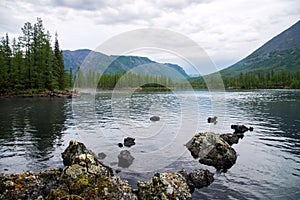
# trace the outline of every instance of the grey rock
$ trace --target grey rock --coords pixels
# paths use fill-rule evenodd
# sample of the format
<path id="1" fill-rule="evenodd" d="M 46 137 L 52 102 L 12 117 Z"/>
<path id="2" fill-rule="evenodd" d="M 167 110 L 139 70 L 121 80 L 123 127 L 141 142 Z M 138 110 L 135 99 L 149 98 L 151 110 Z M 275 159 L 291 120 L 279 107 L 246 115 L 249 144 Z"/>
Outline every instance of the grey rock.
<path id="1" fill-rule="evenodd" d="M 146 182 L 138 181 L 138 198 L 141 199 L 153 200 L 162 199 L 191 199 L 192 197 L 190 190 L 190 189 L 184 176 L 180 173 L 173 173 L 166 172 L 162 173 L 156 173 L 150 180 Z"/>
<path id="2" fill-rule="evenodd" d="M 199 161 L 201 163 L 209 166 L 213 166 L 218 170 L 225 171 L 230 168 L 235 164 L 237 158 L 235 150 L 217 134 L 209 132 L 205 132 L 207 133 L 199 133 L 194 136 L 186 145 L 186 146 L 191 153 L 191 155 L 195 158 L 200 158 Z"/>
<path id="3" fill-rule="evenodd" d="M 158 116 L 151 116 L 150 119 L 152 121 L 159 121 L 160 119 L 160 117 Z"/>
<path id="4" fill-rule="evenodd" d="M 118 165 L 119 167 L 128 168 L 133 162 L 135 158 L 134 158 L 128 150 L 122 150 L 118 156 Z"/>
<path id="5" fill-rule="evenodd" d="M 213 117 L 208 117 L 208 123 L 212 123 L 216 124 L 217 122 L 217 117 L 215 116 Z"/>
<path id="6" fill-rule="evenodd" d="M 245 133 L 247 131 L 253 131 L 253 127 L 249 127 L 249 128 L 244 125 L 231 125 L 231 129 L 232 129 L 236 130 L 233 132 L 237 134 L 238 133 Z"/>
<path id="7" fill-rule="evenodd" d="M 62 153 L 63 162 L 66 167 L 64 170 L 64 174 L 73 178 L 75 178 L 81 174 L 84 173 L 96 174 L 101 175 L 110 176 L 114 173 L 110 167 L 106 166 L 101 162 L 99 160 L 95 158 L 95 156 L 91 151 L 86 148 L 84 144 L 76 141 L 70 141 L 69 145 L 66 150 Z"/>
<path id="8" fill-rule="evenodd" d="M 129 147 L 133 146 L 134 144 L 135 146 L 135 138 L 127 137 L 128 138 L 124 138 L 124 146 Z"/>
<path id="9" fill-rule="evenodd" d="M 225 141 L 231 146 L 234 144 L 238 144 L 240 138 L 241 140 L 244 136 L 244 134 L 243 133 L 239 133 L 237 134 L 220 134 L 220 137 Z"/>
<path id="10" fill-rule="evenodd" d="M 107 156 L 105 153 L 101 152 L 99 153 L 98 154 L 98 159 L 102 160 L 106 158 Z"/>

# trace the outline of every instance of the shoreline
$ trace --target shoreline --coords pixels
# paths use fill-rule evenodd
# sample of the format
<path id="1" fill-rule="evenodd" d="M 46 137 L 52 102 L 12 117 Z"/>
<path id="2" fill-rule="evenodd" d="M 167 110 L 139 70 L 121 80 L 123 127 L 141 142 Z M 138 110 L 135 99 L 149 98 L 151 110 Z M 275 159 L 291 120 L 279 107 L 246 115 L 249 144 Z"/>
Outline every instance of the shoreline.
<path id="1" fill-rule="evenodd" d="M 61 90 L 53 91 L 46 90 L 44 91 L 39 91 L 35 93 L 33 90 L 29 90 L 31 91 L 23 91 L 21 92 L 0 94 L 0 99 L 15 98 L 72 98 L 76 93 L 70 90 L 66 90 L 60 91 Z"/>

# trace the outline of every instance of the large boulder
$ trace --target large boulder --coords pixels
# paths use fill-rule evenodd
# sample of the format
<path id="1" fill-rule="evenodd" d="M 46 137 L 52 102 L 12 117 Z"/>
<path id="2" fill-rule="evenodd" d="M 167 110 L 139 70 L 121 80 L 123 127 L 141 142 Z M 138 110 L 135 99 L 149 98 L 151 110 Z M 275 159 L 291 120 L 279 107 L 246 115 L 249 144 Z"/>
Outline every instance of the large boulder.
<path id="1" fill-rule="evenodd" d="M 180 173 L 173 173 L 166 172 L 162 173 L 156 173 L 149 181 L 145 182 L 138 181 L 138 195 L 139 199 L 155 200 L 158 199 L 185 199 L 190 199 L 192 198 L 190 189 L 184 176 Z"/>
<path id="2" fill-rule="evenodd" d="M 76 141 L 70 141 L 69 145 L 66 150 L 62 153 L 63 162 L 66 167 L 64 170 L 64 174 L 73 178 L 75 178 L 83 173 L 88 174 L 101 175 L 110 176 L 114 173 L 110 167 L 106 166 L 95 157 L 94 153 L 87 149 L 84 144 Z"/>
<path id="3" fill-rule="evenodd" d="M 81 198 L 79 199 L 119 199 L 134 200 L 138 198 L 133 192 L 131 187 L 127 181 L 122 180 L 118 177 L 113 175 L 112 169 L 106 166 L 96 158 L 92 152 L 86 148 L 84 144 L 76 141 L 71 141 L 69 145 L 66 150 L 62 153 L 63 161 L 66 166 L 61 175 L 59 181 L 59 187 L 52 189 L 47 198 L 50 199 L 59 199 L 68 196 L 70 199 L 73 195 Z"/>
<path id="4" fill-rule="evenodd" d="M 199 133 L 194 136 L 186 145 L 186 146 L 191 153 L 191 155 L 195 158 L 200 158 L 199 161 L 201 163 L 210 166 L 214 166 L 217 170 L 226 171 L 234 165 L 236 161 L 237 157 L 235 150 L 217 134 L 210 132 L 206 132 L 204 133 Z"/>

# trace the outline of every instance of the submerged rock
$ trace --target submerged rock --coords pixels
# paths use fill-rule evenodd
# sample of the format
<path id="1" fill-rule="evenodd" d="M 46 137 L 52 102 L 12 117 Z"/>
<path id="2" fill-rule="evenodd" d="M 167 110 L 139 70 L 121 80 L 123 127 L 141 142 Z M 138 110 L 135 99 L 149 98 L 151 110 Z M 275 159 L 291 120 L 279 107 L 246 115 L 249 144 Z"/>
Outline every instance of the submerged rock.
<path id="1" fill-rule="evenodd" d="M 153 200 L 160 199 L 191 199 L 192 197 L 190 189 L 184 176 L 180 173 L 173 173 L 165 172 L 163 173 L 156 173 L 150 180 L 146 182 L 138 181 L 138 198 L 141 199 Z"/>
<path id="2" fill-rule="evenodd" d="M 209 166 L 213 166 L 218 170 L 225 171 L 230 168 L 235 164 L 237 158 L 235 150 L 226 142 L 220 137 L 220 135 L 209 132 L 205 132 L 207 133 L 199 133 L 194 136 L 186 145 L 186 146 L 191 153 L 191 155 L 195 158 L 200 158 L 199 161 L 201 163 Z"/>
<path id="3" fill-rule="evenodd" d="M 152 121 L 159 121 L 160 119 L 160 117 L 158 116 L 151 116 L 150 119 Z"/>
<path id="4" fill-rule="evenodd" d="M 133 162 L 135 158 L 134 158 L 128 150 L 122 150 L 118 156 L 118 165 L 119 167 L 128 168 Z"/>
<path id="5" fill-rule="evenodd" d="M 98 159 L 102 160 L 106 158 L 107 156 L 104 152 L 100 152 L 99 154 L 98 152 Z"/>
<path id="6" fill-rule="evenodd" d="M 208 121 L 207 119 L 208 123 L 212 123 L 216 124 L 217 122 L 217 118 L 215 115 L 214 117 L 210 118 L 212 117 L 208 117 Z"/>
<path id="7" fill-rule="evenodd" d="M 135 138 L 127 137 L 128 138 L 124 138 L 124 146 L 129 147 L 133 146 L 134 144 L 135 146 Z"/>
<path id="8" fill-rule="evenodd" d="M 231 129 L 234 129 L 235 130 L 234 133 L 245 133 L 247 131 L 253 131 L 253 127 L 249 127 L 249 128 L 244 125 L 231 125 Z"/>

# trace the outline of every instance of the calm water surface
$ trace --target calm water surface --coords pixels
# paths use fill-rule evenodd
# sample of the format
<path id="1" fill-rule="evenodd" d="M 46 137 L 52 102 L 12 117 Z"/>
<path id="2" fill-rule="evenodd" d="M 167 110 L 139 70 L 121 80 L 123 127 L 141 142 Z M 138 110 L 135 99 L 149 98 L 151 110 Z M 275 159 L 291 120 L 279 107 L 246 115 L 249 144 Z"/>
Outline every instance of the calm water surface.
<path id="1" fill-rule="evenodd" d="M 153 175 L 154 171 L 177 171 L 183 168 L 190 170 L 201 168 L 206 168 L 216 173 L 214 183 L 208 187 L 195 191 L 192 199 L 300 199 L 300 90 L 258 90 L 256 91 L 210 92 L 205 91 L 169 93 L 135 93 L 129 97 L 112 96 L 109 92 L 102 92 L 95 97 L 84 96 L 73 100 L 67 99 L 0 99 L 0 172 L 11 173 L 20 172 L 28 170 L 39 171 L 53 167 L 63 167 L 60 154 L 66 147 L 71 139 L 81 140 L 96 153 L 103 152 L 108 155 L 104 162 L 115 169 L 119 168 L 123 171 L 119 175 L 127 180 L 136 188 L 136 180 L 147 180 Z M 247 132 L 239 144 L 233 146 L 237 152 L 238 156 L 237 162 L 226 174 L 215 172 L 214 168 L 207 167 L 194 160 L 184 146 L 188 139 L 197 131 L 213 131 L 219 133 L 231 133 L 230 124 L 243 124 L 254 127 L 254 132 Z M 120 151 L 116 144 L 122 141 L 125 136 L 132 136 L 136 138 L 136 145 L 129 149 L 135 160 L 129 168 L 123 169 L 117 165 L 117 156 Z M 207 116 L 217 115 L 219 120 L 218 125 L 211 125 L 206 123 Z M 153 115 L 160 115 L 161 121 L 154 123 L 148 119 Z"/>

